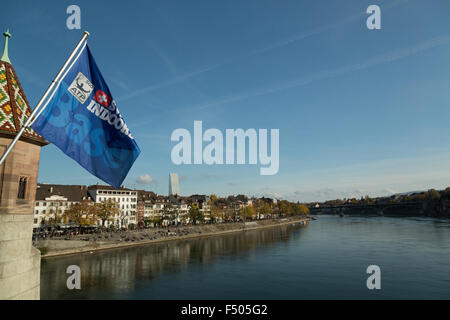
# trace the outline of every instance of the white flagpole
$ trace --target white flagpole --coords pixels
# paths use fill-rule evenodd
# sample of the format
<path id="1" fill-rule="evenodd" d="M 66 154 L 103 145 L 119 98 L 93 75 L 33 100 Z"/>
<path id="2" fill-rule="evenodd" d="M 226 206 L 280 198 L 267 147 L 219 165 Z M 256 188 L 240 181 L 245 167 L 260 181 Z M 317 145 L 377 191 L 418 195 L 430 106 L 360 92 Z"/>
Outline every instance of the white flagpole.
<path id="1" fill-rule="evenodd" d="M 41 98 L 30 116 L 21 128 L 20 130 L 11 143 L 5 151 L 0 160 L 0 165 L 3 163 L 7 156 L 13 148 L 24 132 L 28 127 L 32 121 L 34 116 L 35 116 L 48 96 L 60 79 L 65 70 L 77 52 L 89 35 L 90 35 L 88 31 L 84 31 L 83 37 L 81 39 L 56 76 L 44 94 Z"/>
<path id="2" fill-rule="evenodd" d="M 45 103 L 40 109 L 34 117 L 29 124 L 29 126 L 33 126 L 32 125 L 37 119 L 40 115 L 45 109 L 54 96 L 56 92 L 57 92 L 62 80 L 66 77 L 67 73 L 71 70 L 73 66 L 78 60 L 84 49 L 87 44 L 87 40 L 83 45 L 79 51 L 77 55 L 72 61 L 69 67 L 67 68 L 66 69 L 64 73 L 56 83 L 52 93 Z"/>

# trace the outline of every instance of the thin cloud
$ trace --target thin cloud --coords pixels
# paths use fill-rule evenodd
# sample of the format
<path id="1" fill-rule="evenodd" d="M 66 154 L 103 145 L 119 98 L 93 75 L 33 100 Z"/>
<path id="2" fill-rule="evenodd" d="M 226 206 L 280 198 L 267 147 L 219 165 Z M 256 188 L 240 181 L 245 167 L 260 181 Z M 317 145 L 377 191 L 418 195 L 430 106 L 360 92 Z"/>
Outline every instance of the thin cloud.
<path id="1" fill-rule="evenodd" d="M 318 81 L 361 70 L 374 66 L 402 59 L 426 50 L 442 45 L 450 43 L 450 35 L 444 35 L 421 43 L 414 46 L 401 49 L 385 54 L 380 55 L 359 63 L 330 70 L 323 71 L 308 77 L 296 79 L 296 80 L 280 84 L 272 87 L 255 90 L 233 96 L 226 97 L 207 103 L 199 105 L 195 108 L 201 109 L 238 101 L 250 98 L 274 93 L 296 87 L 304 86 L 312 83 Z"/>
<path id="2" fill-rule="evenodd" d="M 154 90 L 166 87 L 168 86 L 190 78 L 201 74 L 217 68 L 218 65 L 212 65 L 196 71 L 182 75 L 175 76 L 174 78 L 164 81 L 160 83 L 143 88 L 136 90 L 125 95 L 121 96 L 119 100 L 122 102 L 130 99 L 147 93 Z"/>
<path id="3" fill-rule="evenodd" d="M 136 90 L 120 97 L 119 101 L 125 101 L 147 93 L 159 89 L 164 88 L 188 79 L 219 68 L 237 61 L 293 44 L 309 37 L 334 29 L 343 25 L 357 21 L 367 16 L 366 12 L 362 12 L 348 17 L 335 23 L 322 26 L 309 31 L 298 34 L 273 43 L 261 48 L 229 58 L 215 64 L 210 65 L 195 71 L 180 75 L 176 71 L 175 65 L 161 49 L 152 43 L 151 46 L 155 51 L 164 61 L 175 76 L 171 79 L 152 85 Z M 389 5 L 384 6 L 383 9 L 384 10 L 409 2 L 411 0 L 398 0 Z"/>
<path id="4" fill-rule="evenodd" d="M 283 47 L 294 43 L 300 41 L 304 39 L 330 30 L 335 29 L 343 25 L 357 21 L 363 19 L 367 17 L 367 12 L 363 11 L 359 13 L 348 17 L 335 23 L 330 24 L 321 26 L 312 30 L 304 32 L 282 40 L 269 45 L 263 48 L 253 51 L 245 56 L 251 56 L 263 53 Z M 391 4 L 383 6 L 383 11 L 408 2 L 411 0 L 399 0 L 391 3 Z"/>
<path id="5" fill-rule="evenodd" d="M 158 45 L 153 42 L 149 40 L 149 44 L 150 46 L 164 62 L 171 74 L 176 78 L 180 76 L 177 68 L 175 64 L 166 52 L 159 47 Z M 207 96 L 202 92 L 201 92 L 188 81 L 188 78 L 185 78 L 181 80 L 188 88 L 196 92 L 202 96 L 207 98 Z"/>

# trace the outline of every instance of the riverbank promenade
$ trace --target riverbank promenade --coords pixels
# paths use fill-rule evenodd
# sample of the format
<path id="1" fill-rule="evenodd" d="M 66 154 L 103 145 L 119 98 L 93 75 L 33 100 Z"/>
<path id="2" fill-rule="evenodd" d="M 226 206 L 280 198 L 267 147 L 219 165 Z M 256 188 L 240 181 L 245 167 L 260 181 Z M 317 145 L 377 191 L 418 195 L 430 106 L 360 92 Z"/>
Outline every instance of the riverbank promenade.
<path id="1" fill-rule="evenodd" d="M 70 237 L 55 237 L 48 239 L 36 241 L 34 245 L 41 250 L 43 258 L 74 254 L 86 253 L 90 253 L 95 251 L 158 243 L 194 238 L 215 236 L 230 233 L 247 231 L 273 227 L 290 224 L 297 224 L 306 225 L 310 219 L 309 217 L 291 217 L 289 218 L 258 220 L 244 223 L 240 222 L 216 224 L 189 225 L 165 227 L 166 228 L 153 228 L 112 232 L 105 231 L 100 233 L 78 235 Z"/>

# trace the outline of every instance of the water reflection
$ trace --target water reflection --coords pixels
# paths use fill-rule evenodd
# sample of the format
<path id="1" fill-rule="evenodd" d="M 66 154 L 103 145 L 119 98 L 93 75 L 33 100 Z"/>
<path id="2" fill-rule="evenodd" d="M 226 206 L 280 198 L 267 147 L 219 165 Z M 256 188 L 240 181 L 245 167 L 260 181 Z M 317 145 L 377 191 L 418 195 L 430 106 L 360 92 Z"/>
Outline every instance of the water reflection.
<path id="1" fill-rule="evenodd" d="M 450 220 L 440 220 L 427 218 L 355 217 L 321 216 L 306 227 L 289 226 L 186 241 L 180 241 L 157 245 L 120 249 L 89 254 L 56 258 L 42 261 L 41 299 L 252 299 L 450 299 Z M 82 272 L 81 291 L 71 291 L 66 288 L 66 267 L 72 264 L 80 265 Z M 366 268 L 373 264 L 379 265 L 382 271 L 382 289 L 374 291 L 366 288 Z"/>
<path id="2" fill-rule="evenodd" d="M 275 228 L 256 231 L 249 231 L 220 236 L 187 240 L 183 240 L 148 246 L 142 246 L 104 251 L 91 254 L 86 254 L 46 259 L 42 260 L 41 275 L 41 299 L 97 299 L 126 297 L 128 293 L 133 292 L 140 286 L 149 286 L 153 280 L 164 275 L 178 273 L 193 265 L 197 267 L 207 268 L 223 257 L 230 259 L 244 259 L 257 251 L 270 250 L 272 244 L 280 244 L 289 242 L 293 238 L 297 238 L 301 236 L 304 227 L 288 225 Z M 78 265 L 81 270 L 81 282 L 82 290 L 67 290 L 66 283 L 68 276 L 65 272 L 68 265 Z"/>

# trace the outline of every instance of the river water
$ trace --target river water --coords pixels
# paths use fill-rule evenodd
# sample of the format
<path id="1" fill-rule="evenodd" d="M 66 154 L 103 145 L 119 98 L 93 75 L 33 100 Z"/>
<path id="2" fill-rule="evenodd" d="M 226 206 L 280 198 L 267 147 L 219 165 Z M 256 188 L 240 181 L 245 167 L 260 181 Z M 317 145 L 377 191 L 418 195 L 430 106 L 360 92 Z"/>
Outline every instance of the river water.
<path id="1" fill-rule="evenodd" d="M 318 220 L 310 222 L 307 226 L 291 225 L 256 231 L 249 231 L 220 236 L 171 242 L 163 244 L 111 250 L 89 254 L 43 259 L 41 269 L 41 299 L 450 299 L 450 220 L 415 218 L 318 216 Z M 68 290 L 66 284 L 67 277 L 66 269 L 69 265 L 79 265 L 81 272 L 81 290 Z M 366 284 L 369 275 L 365 271 L 369 265 L 378 265 L 381 270 L 381 290 L 368 290 Z"/>

